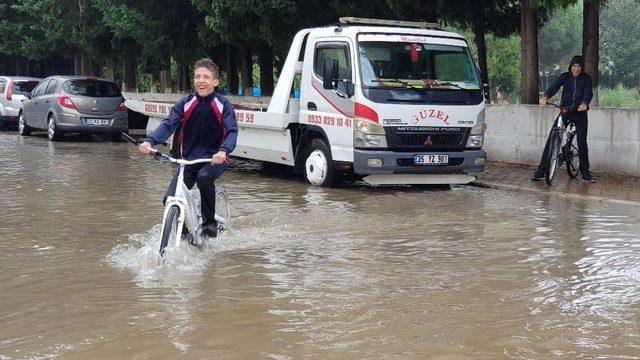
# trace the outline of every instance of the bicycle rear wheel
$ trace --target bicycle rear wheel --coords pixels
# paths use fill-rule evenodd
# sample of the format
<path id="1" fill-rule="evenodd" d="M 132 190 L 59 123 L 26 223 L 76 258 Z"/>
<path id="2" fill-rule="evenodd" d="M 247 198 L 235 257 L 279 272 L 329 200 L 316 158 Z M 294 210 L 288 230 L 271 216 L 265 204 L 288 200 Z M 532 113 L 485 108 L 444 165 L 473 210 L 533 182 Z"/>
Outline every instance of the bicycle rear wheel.
<path id="1" fill-rule="evenodd" d="M 564 156 L 567 167 L 567 173 L 569 177 L 573 179 L 577 177 L 579 173 L 579 158 L 578 151 L 575 134 L 572 134 L 568 140 L 565 146 Z"/>
<path id="2" fill-rule="evenodd" d="M 229 198 L 226 192 L 223 187 L 217 185 L 216 190 L 216 206 L 215 213 L 216 221 L 220 230 L 228 230 L 231 225 L 231 212 Z"/>
<path id="3" fill-rule="evenodd" d="M 180 209 L 176 206 L 172 206 L 169 210 L 166 217 L 161 235 L 161 242 L 159 252 L 160 256 L 164 257 L 166 249 L 169 244 L 175 244 L 176 241 L 179 241 L 179 234 L 177 234 L 178 222 L 180 213 Z"/>
<path id="4" fill-rule="evenodd" d="M 557 131 L 553 131 L 551 135 L 549 151 L 547 155 L 547 165 L 545 173 L 545 182 L 549 185 L 551 185 L 557 169 L 558 168 L 560 153 L 560 135 Z"/>

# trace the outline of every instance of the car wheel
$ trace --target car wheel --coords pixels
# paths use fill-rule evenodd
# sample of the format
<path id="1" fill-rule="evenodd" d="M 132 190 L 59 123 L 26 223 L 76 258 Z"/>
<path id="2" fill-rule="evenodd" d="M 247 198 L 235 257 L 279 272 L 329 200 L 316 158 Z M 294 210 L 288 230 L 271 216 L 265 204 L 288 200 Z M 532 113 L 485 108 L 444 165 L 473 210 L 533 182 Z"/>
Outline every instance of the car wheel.
<path id="1" fill-rule="evenodd" d="M 27 125 L 23 114 L 22 111 L 19 115 L 18 126 L 18 131 L 21 136 L 28 136 L 31 134 L 32 128 Z"/>
<path id="2" fill-rule="evenodd" d="M 56 123 L 55 118 L 53 115 L 49 115 L 48 122 L 47 131 L 47 135 L 50 141 L 59 141 L 63 138 L 63 133 L 58 129 Z"/>
<path id="3" fill-rule="evenodd" d="M 312 140 L 308 154 L 305 163 L 305 176 L 308 182 L 314 185 L 322 187 L 333 187 L 338 186 L 342 183 L 341 179 L 334 169 L 330 149 L 326 142 L 323 140 L 319 138 Z"/>

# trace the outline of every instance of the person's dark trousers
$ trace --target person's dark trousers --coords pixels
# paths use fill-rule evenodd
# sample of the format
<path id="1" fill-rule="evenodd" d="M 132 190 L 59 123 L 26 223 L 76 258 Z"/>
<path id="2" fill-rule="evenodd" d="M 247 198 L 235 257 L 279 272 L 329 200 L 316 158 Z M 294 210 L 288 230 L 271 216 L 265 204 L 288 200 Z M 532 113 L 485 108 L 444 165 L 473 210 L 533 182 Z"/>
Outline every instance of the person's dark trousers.
<path id="1" fill-rule="evenodd" d="M 579 170 L 583 175 L 588 173 L 590 165 L 589 166 L 588 147 L 587 142 L 588 120 L 587 111 L 583 112 L 578 112 L 570 113 L 565 116 L 565 120 L 569 121 L 574 123 L 576 128 L 576 137 L 579 155 Z M 536 174 L 543 176 L 546 170 L 547 165 L 546 160 L 549 149 L 549 145 L 550 137 L 548 136 L 546 145 L 543 151 L 539 165 Z M 555 118 L 553 124 L 555 124 L 557 118 Z M 550 135 L 553 127 L 551 128 L 549 135 Z"/>
<path id="2" fill-rule="evenodd" d="M 576 129 L 576 136 L 578 148 L 579 156 L 579 169 L 582 175 L 588 174 L 590 166 L 589 161 L 587 140 L 588 124 L 588 118 L 586 110 L 585 112 L 572 113 L 570 120 L 574 122 Z"/>
<path id="3" fill-rule="evenodd" d="M 191 165 L 186 167 L 184 173 L 184 183 L 190 190 L 196 182 L 201 194 L 201 212 L 203 219 L 205 225 L 211 224 L 216 225 L 215 218 L 215 180 L 223 174 L 227 167 L 227 164 L 216 165 L 204 164 Z M 170 196 L 175 195 L 178 173 L 176 172 L 164 196 L 163 203 Z"/>

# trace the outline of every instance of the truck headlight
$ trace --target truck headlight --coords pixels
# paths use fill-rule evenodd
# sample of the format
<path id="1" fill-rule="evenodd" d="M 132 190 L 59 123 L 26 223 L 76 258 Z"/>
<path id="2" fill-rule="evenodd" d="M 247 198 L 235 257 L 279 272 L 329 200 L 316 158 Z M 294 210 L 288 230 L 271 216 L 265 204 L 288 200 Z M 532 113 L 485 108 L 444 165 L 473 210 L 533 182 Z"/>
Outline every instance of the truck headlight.
<path id="1" fill-rule="evenodd" d="M 471 130 L 466 146 L 468 148 L 482 148 L 484 139 L 484 134 L 486 130 L 486 124 L 483 119 L 477 123 Z"/>
<path id="2" fill-rule="evenodd" d="M 386 134 L 383 126 L 369 120 L 358 118 L 354 118 L 354 148 L 387 148 Z"/>

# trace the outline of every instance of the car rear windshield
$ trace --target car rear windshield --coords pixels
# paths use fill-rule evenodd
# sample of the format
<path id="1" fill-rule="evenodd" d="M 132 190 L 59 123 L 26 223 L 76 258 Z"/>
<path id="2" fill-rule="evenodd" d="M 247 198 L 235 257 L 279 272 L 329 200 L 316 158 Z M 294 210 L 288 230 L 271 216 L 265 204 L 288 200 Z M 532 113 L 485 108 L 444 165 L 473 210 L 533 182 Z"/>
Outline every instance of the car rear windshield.
<path id="1" fill-rule="evenodd" d="M 100 80 L 79 79 L 77 80 L 69 80 L 63 84 L 63 88 L 66 93 L 70 95 L 76 95 L 94 97 L 120 97 L 122 96 L 118 86 L 114 83 Z"/>
<path id="2" fill-rule="evenodd" d="M 36 81 L 16 81 L 15 80 L 13 89 L 12 94 L 17 95 L 26 95 L 26 93 L 30 93 L 38 84 L 40 82 Z"/>

